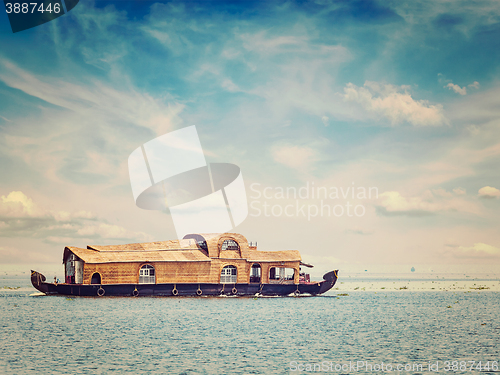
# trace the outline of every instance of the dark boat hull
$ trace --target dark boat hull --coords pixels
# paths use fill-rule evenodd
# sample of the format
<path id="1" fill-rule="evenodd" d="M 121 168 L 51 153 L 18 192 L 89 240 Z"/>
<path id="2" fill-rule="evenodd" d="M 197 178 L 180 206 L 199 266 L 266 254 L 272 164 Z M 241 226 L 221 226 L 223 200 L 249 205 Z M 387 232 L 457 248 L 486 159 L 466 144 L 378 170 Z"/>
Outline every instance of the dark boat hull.
<path id="1" fill-rule="evenodd" d="M 175 284 L 171 283 L 159 284 L 83 284 L 49 283 L 45 282 L 45 276 L 35 271 L 31 271 L 31 281 L 33 286 L 39 291 L 48 295 L 87 296 L 197 296 L 217 296 L 224 295 L 247 296 L 251 295 L 274 296 L 286 296 L 292 294 L 305 294 L 316 295 L 324 293 L 332 288 L 337 280 L 337 270 L 328 273 L 323 276 L 324 280 L 317 282 L 294 284 L 260 284 L 256 283 L 240 284 L 223 284 L 195 283 Z"/>

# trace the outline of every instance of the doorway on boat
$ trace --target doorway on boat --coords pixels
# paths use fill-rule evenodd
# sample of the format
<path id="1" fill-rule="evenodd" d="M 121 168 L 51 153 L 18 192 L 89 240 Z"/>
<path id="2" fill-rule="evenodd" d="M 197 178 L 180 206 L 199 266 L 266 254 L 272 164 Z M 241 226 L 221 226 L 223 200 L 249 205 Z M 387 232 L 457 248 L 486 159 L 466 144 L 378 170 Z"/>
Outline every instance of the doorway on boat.
<path id="1" fill-rule="evenodd" d="M 260 283 L 261 281 L 261 268 L 260 264 L 253 264 L 251 268 L 250 277 L 250 283 Z"/>
<path id="2" fill-rule="evenodd" d="M 230 266 L 226 266 L 222 269 L 221 274 L 220 283 L 223 284 L 236 283 L 237 281 L 237 269 L 235 266 L 229 265 Z"/>
<path id="3" fill-rule="evenodd" d="M 95 273 L 93 274 L 92 275 L 91 280 L 91 284 L 101 284 L 101 275 L 99 273 Z"/>
<path id="4" fill-rule="evenodd" d="M 139 284 L 155 284 L 155 270 L 153 266 L 149 265 L 143 265 L 140 270 L 139 273 Z"/>
<path id="5" fill-rule="evenodd" d="M 74 254 L 70 252 L 70 254 L 65 261 L 65 282 L 71 284 L 81 284 L 83 281 L 83 261 Z"/>

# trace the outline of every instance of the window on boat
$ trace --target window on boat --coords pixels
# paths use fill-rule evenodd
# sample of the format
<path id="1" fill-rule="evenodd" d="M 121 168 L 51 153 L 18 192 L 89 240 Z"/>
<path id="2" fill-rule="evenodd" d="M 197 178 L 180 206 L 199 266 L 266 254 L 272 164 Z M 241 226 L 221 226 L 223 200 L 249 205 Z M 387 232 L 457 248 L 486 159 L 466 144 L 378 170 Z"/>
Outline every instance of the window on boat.
<path id="1" fill-rule="evenodd" d="M 224 284 L 229 283 L 236 283 L 237 281 L 237 268 L 234 266 L 230 265 L 224 267 L 221 272 L 221 276 L 220 283 Z"/>
<path id="2" fill-rule="evenodd" d="M 91 284 L 101 284 L 101 275 L 99 273 L 95 273 L 93 274 L 92 275 L 91 280 Z"/>
<path id="3" fill-rule="evenodd" d="M 260 264 L 253 264 L 251 268 L 250 277 L 250 283 L 260 283 L 261 281 L 261 268 Z"/>
<path id="4" fill-rule="evenodd" d="M 141 267 L 139 274 L 139 284 L 154 284 L 155 282 L 155 270 L 153 266 L 149 265 L 145 265 Z"/>
<path id="5" fill-rule="evenodd" d="M 238 243 L 235 241 L 231 239 L 227 239 L 222 243 L 221 250 L 238 250 L 240 249 Z"/>
<path id="6" fill-rule="evenodd" d="M 197 241 L 198 246 L 203 249 L 203 250 L 208 251 L 208 247 L 206 241 Z"/>
<path id="7" fill-rule="evenodd" d="M 272 281 L 294 281 L 295 269 L 291 268 L 279 267 L 272 267 L 270 268 L 269 279 Z"/>

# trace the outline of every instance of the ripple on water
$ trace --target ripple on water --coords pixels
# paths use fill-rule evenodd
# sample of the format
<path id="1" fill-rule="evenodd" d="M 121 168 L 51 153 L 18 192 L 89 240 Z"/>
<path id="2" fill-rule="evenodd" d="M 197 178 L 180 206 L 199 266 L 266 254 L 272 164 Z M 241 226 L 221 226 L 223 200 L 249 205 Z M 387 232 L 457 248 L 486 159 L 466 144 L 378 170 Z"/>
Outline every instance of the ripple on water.
<path id="1" fill-rule="evenodd" d="M 334 294 L 310 298 L 93 298 L 32 297 L 25 293 L 0 294 L 1 328 L 0 373 L 33 373 L 38 372 L 56 374 L 81 373 L 134 373 L 138 371 L 155 373 L 218 374 L 289 373 L 290 361 L 309 362 L 333 361 L 337 362 L 360 361 L 399 363 L 456 360 L 492 361 L 500 358 L 498 292 L 485 292 L 478 294 L 454 294 L 439 292 L 387 292 L 383 293 L 355 292 L 337 298 Z"/>

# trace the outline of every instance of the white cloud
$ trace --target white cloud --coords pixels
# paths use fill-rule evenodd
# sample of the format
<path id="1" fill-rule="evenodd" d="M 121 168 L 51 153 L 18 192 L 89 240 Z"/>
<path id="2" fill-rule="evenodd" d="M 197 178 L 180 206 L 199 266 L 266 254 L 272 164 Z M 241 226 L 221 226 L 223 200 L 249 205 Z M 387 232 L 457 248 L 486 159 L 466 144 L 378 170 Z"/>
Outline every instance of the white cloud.
<path id="1" fill-rule="evenodd" d="M 446 191 L 445 189 L 439 188 L 440 189 L 435 189 L 431 190 L 432 194 L 437 197 L 439 197 L 448 198 L 453 197 L 453 193 L 451 192 Z"/>
<path id="2" fill-rule="evenodd" d="M 49 242 L 54 242 L 58 243 L 64 240 L 68 243 L 72 240 L 85 238 L 90 240 L 103 239 L 131 240 L 136 241 L 153 241 L 152 237 L 146 233 L 130 231 L 121 226 L 99 222 L 98 218 L 91 212 L 82 210 L 74 212 L 45 210 L 34 203 L 33 200 L 20 191 L 14 191 L 0 197 L 0 237 L 16 237 L 23 238 L 27 237 L 42 238 Z"/>
<path id="3" fill-rule="evenodd" d="M 13 191 L 6 195 L 2 195 L 0 198 L 0 220 L 5 219 L 41 219 L 54 220 L 58 222 L 68 222 L 74 219 L 87 219 L 91 220 L 97 217 L 91 212 L 83 210 L 75 212 L 57 211 L 53 211 L 47 210 L 34 203 L 32 199 L 26 195 L 21 191 Z"/>
<path id="4" fill-rule="evenodd" d="M 458 188 L 450 192 L 443 189 L 425 190 L 421 196 L 407 197 L 402 196 L 398 191 L 390 191 L 380 194 L 378 212 L 383 215 L 395 215 L 422 216 L 440 212 L 453 211 L 457 211 L 477 214 L 479 210 L 474 203 L 466 200 L 463 196 L 465 193 L 464 189 Z"/>
<path id="5" fill-rule="evenodd" d="M 325 127 L 329 125 L 329 117 L 325 116 L 321 116 L 323 117 L 321 119 Z"/>
<path id="6" fill-rule="evenodd" d="M 488 186 L 482 187 L 484 188 L 479 189 L 478 193 L 480 198 L 491 199 L 497 198 L 500 197 L 500 190 L 493 187 Z"/>
<path id="7" fill-rule="evenodd" d="M 380 194 L 380 200 L 381 198 L 380 206 L 385 209 L 389 213 L 413 213 L 415 214 L 421 212 L 423 213 L 428 212 L 432 212 L 436 211 L 436 207 L 432 203 L 424 201 L 421 197 L 417 197 L 407 198 L 403 197 L 399 192 L 395 191 L 388 191 Z"/>
<path id="8" fill-rule="evenodd" d="M 43 216 L 39 209 L 36 207 L 31 198 L 27 197 L 25 194 L 20 191 L 11 191 L 7 196 L 3 195 L 1 196 L 0 211 L 0 216 L 17 217 L 30 217 Z"/>
<path id="9" fill-rule="evenodd" d="M 231 80 L 226 78 L 222 81 L 221 86 L 225 89 L 230 92 L 236 92 L 243 91 Z"/>
<path id="10" fill-rule="evenodd" d="M 436 126 L 449 123 L 442 112 L 443 109 L 441 104 L 432 105 L 426 100 L 414 100 L 408 92 L 408 86 L 396 86 L 388 84 L 384 85 L 374 82 L 366 81 L 363 87 L 359 87 L 349 82 L 344 89 L 344 100 L 357 103 L 367 114 L 381 116 L 386 118 L 390 121 L 392 125 L 398 125 L 404 122 L 407 122 L 415 126 Z"/>
<path id="11" fill-rule="evenodd" d="M 400 36 L 402 41 L 404 37 L 413 36 L 412 42 L 414 43 L 416 38 L 419 34 L 417 30 L 421 30 L 423 25 L 428 26 L 430 21 L 434 20 L 440 15 L 459 15 L 462 21 L 454 26 L 454 29 L 461 33 L 464 37 L 471 38 L 476 33 L 479 28 L 497 24 L 500 15 L 497 0 L 487 0 L 479 2 L 470 2 L 466 1 L 452 2 L 444 1 L 428 2 L 426 7 L 422 7 L 422 2 L 414 2 L 410 3 L 402 2 L 396 2 L 392 3 L 394 11 L 404 18 L 409 27 L 408 32 Z M 460 7 L 456 8 L 459 3 Z"/>
<path id="12" fill-rule="evenodd" d="M 244 33 L 239 36 L 243 43 L 244 49 L 265 56 L 270 56 L 285 53 L 293 53 L 295 57 L 299 54 L 306 55 L 310 55 L 316 58 L 323 56 L 328 58 L 331 62 L 344 60 L 349 54 L 346 48 L 340 45 L 328 45 L 311 43 L 311 38 L 305 33 L 298 35 L 286 35 L 272 36 L 268 31 L 262 31 L 257 33 Z M 235 57 L 234 51 L 230 57 Z"/>
<path id="13" fill-rule="evenodd" d="M 467 247 L 459 246 L 456 251 L 455 255 L 463 257 L 463 256 L 468 257 L 492 257 L 492 256 L 496 257 L 500 256 L 500 249 L 491 245 L 483 243 L 476 243 L 471 247 Z"/>
<path id="14" fill-rule="evenodd" d="M 464 85 L 464 87 L 460 87 L 460 86 L 455 84 L 451 82 L 450 82 L 443 88 L 447 88 L 454 91 L 454 92 L 463 96 L 467 94 L 467 89 Z M 479 82 L 475 81 L 471 84 L 467 85 L 467 87 L 472 88 L 478 89 L 480 85 L 479 86 Z"/>
<path id="15" fill-rule="evenodd" d="M 265 114 L 267 118 L 274 116 L 288 116 L 290 112 L 294 112 L 298 110 L 320 117 L 325 116 L 350 116 L 350 112 L 340 100 L 335 83 L 335 78 L 340 67 L 353 57 L 349 50 L 340 44 L 334 45 L 317 43 L 314 30 L 306 29 L 292 29 L 284 31 L 277 35 L 275 30 L 236 34 L 236 39 L 227 41 L 224 51 L 231 50 L 229 54 L 224 52 L 219 55 L 223 59 L 218 65 L 224 67 L 230 58 L 232 65 L 236 61 L 246 68 L 242 71 L 230 76 L 240 90 L 256 98 L 263 98 L 265 105 L 263 109 L 268 109 L 273 113 Z M 223 76 L 231 74 L 231 70 L 227 68 L 227 73 Z M 262 105 L 259 99 L 259 105 L 262 109 Z"/>
<path id="16" fill-rule="evenodd" d="M 16 177 L 29 174 L 33 184 L 42 184 L 46 186 L 56 182 L 58 189 L 74 190 L 78 186 L 109 183 L 109 186 L 128 184 L 127 158 L 131 151 L 157 134 L 162 135 L 183 123 L 179 115 L 185 106 L 169 99 L 155 97 L 135 89 L 126 77 L 116 84 L 90 79 L 76 75 L 81 80 L 39 76 L 26 71 L 6 60 L 0 58 L 0 81 L 29 95 L 34 103 L 25 110 L 19 111 L 14 125 L 3 128 L 0 134 L 0 155 L 16 162 L 24 168 L 23 173 L 12 174 L 14 186 L 17 182 Z"/>
<path id="17" fill-rule="evenodd" d="M 455 92 L 461 95 L 465 95 L 467 94 L 466 89 L 466 87 L 463 87 L 463 88 L 457 85 L 452 83 L 448 83 L 444 88 L 448 87 L 448 88 L 453 90 Z"/>
<path id="18" fill-rule="evenodd" d="M 243 34 L 240 36 L 243 41 L 243 45 L 245 49 L 263 54 L 275 54 L 285 52 L 300 52 L 308 49 L 309 45 L 307 38 L 303 36 L 287 36 L 267 37 L 265 30 L 255 34 Z"/>
<path id="19" fill-rule="evenodd" d="M 473 83 L 468 85 L 468 87 L 473 88 L 474 88 L 478 89 L 480 85 L 479 82 L 475 81 Z"/>
<path id="20" fill-rule="evenodd" d="M 96 215 L 91 212 L 85 211 L 86 210 L 81 210 L 81 211 L 70 213 L 72 212 L 60 211 L 54 213 L 54 218 L 58 221 L 69 221 L 72 219 L 87 219 L 91 220 L 96 219 Z"/>

